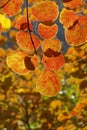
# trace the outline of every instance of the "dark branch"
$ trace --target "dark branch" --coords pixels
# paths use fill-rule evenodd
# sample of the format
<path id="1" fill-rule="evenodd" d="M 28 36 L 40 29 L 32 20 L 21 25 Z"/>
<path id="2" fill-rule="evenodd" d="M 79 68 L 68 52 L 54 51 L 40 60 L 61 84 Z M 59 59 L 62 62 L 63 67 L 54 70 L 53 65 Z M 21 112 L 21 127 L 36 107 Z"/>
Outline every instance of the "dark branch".
<path id="1" fill-rule="evenodd" d="M 28 33 L 29 31 L 31 41 L 34 48 L 35 53 L 37 54 L 37 52 L 33 41 L 31 33 L 30 24 L 28 16 L 28 0 L 26 0 L 26 11 L 27 19 L 28 29 Z"/>
<path id="2" fill-rule="evenodd" d="M 30 129 L 29 120 L 28 109 L 27 104 L 24 103 L 21 96 L 18 96 L 19 101 L 23 108 L 24 108 L 25 112 L 25 119 L 20 119 L 25 125 L 26 130 L 32 130 Z"/>
<path id="3" fill-rule="evenodd" d="M 11 0 L 9 0 L 1 6 L 0 5 L 0 9 L 7 5 Z"/>
<path id="4" fill-rule="evenodd" d="M 31 130 L 30 127 L 28 120 L 29 120 L 28 109 L 27 105 L 26 104 L 25 110 L 25 114 L 26 118 L 25 122 L 27 126 L 28 130 Z"/>

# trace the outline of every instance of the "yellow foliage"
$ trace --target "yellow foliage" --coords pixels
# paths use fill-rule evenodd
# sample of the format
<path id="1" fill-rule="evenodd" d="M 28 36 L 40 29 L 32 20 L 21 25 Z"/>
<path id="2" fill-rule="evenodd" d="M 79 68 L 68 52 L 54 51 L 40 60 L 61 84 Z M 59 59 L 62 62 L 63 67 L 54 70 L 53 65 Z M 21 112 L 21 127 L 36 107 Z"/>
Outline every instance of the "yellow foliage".
<path id="1" fill-rule="evenodd" d="M 27 74 L 23 76 L 28 80 L 30 80 L 34 74 L 34 72 L 30 72 Z"/>
<path id="2" fill-rule="evenodd" d="M 0 48 L 0 58 L 4 57 L 6 54 L 5 50 L 2 48 Z"/>
<path id="3" fill-rule="evenodd" d="M 71 84 L 72 83 L 78 84 L 79 85 L 82 81 L 82 79 L 79 79 L 72 76 L 69 76 L 71 77 L 67 79 L 67 83 Z"/>
<path id="4" fill-rule="evenodd" d="M 83 2 L 83 5 L 81 10 L 85 16 L 86 14 L 87 16 L 87 2 L 85 2 L 87 1 Z"/>
<path id="5" fill-rule="evenodd" d="M 1 95 L 0 93 L 0 101 L 5 99 L 5 95 Z"/>
<path id="6" fill-rule="evenodd" d="M 68 73 L 71 73 L 73 66 L 71 63 L 66 63 L 64 66 L 64 71 Z"/>
<path id="7" fill-rule="evenodd" d="M 87 14 L 87 8 L 85 9 L 83 9 L 82 11 L 86 16 Z"/>
<path id="8" fill-rule="evenodd" d="M 2 26 L 2 28 L 6 30 L 11 28 L 11 20 L 4 15 L 0 14 L 0 22 Z"/>
<path id="9" fill-rule="evenodd" d="M 69 125 L 69 124 L 63 128 L 65 129 L 63 130 L 76 130 L 76 126 L 72 124 Z"/>
<path id="10" fill-rule="evenodd" d="M 73 67 L 72 70 L 72 72 L 75 72 L 79 70 L 79 69 L 78 65 L 77 67 Z"/>
<path id="11" fill-rule="evenodd" d="M 25 81 L 21 81 L 20 83 L 19 81 L 19 86 L 22 87 L 27 85 L 27 82 Z"/>
<path id="12" fill-rule="evenodd" d="M 70 113 L 66 111 L 62 111 L 62 113 L 61 111 L 57 118 L 59 121 L 62 121 L 66 119 L 70 119 L 71 118 L 71 114 Z"/>
<path id="13" fill-rule="evenodd" d="M 50 123 L 47 124 L 49 129 L 53 128 L 52 127 L 52 124 Z"/>
<path id="14" fill-rule="evenodd" d="M 70 47 L 67 52 L 66 55 L 66 57 L 67 55 L 69 59 L 75 60 L 77 56 L 78 57 L 83 57 L 84 55 L 84 51 L 81 47 L 80 49 L 82 49 L 80 51 L 75 49 L 74 47 Z M 83 46 L 84 48 L 84 45 Z M 87 46 L 87 45 L 86 44 L 86 46 Z"/>
<path id="15" fill-rule="evenodd" d="M 62 103 L 60 100 L 55 100 L 50 103 L 50 107 L 54 109 L 58 107 L 61 107 Z"/>
<path id="16" fill-rule="evenodd" d="M 64 128 L 65 127 L 61 126 L 56 129 L 57 130 L 64 130 Z"/>
<path id="17" fill-rule="evenodd" d="M 18 99 L 16 95 L 12 97 L 9 95 L 10 96 L 9 98 L 11 103 L 12 102 L 12 103 L 17 103 L 18 102 Z M 11 98 L 10 97 L 11 97 Z"/>
<path id="18" fill-rule="evenodd" d="M 78 129 L 81 130 L 87 130 L 87 126 L 83 127 L 85 128 Z"/>
<path id="19" fill-rule="evenodd" d="M 29 89 L 20 88 L 16 91 L 19 93 L 28 93 L 29 91 Z"/>

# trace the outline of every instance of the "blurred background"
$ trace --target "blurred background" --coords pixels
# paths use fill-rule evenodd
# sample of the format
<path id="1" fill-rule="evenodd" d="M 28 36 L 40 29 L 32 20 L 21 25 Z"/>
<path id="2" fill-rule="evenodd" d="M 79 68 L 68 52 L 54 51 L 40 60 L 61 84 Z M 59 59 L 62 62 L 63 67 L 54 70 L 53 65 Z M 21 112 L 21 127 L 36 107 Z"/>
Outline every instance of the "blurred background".
<path id="1" fill-rule="evenodd" d="M 59 19 L 55 20 L 58 25 L 59 29 L 56 37 L 61 40 L 62 44 L 62 54 L 63 52 L 65 58 L 65 62 L 66 62 L 63 68 L 59 71 L 58 70 L 58 74 L 61 78 L 62 87 L 60 92 L 54 97 L 47 97 L 43 96 L 37 91 L 35 86 L 36 86 L 37 77 L 42 72 L 38 68 L 36 72 L 31 72 L 23 76 L 16 74 L 9 69 L 6 63 L 6 59 L 7 55 L 11 50 L 15 50 L 19 48 L 16 42 L 16 38 L 15 38 L 17 31 L 15 28 L 15 24 L 17 19 L 20 15 L 24 13 L 25 8 L 25 4 L 24 4 L 18 13 L 18 14 L 13 17 L 9 18 L 10 17 L 3 18 L 1 11 L 0 14 L 0 19 L 3 23 L 3 30 L 1 34 L 0 32 L 0 130 L 87 130 L 87 58 L 81 58 L 85 55 L 87 55 L 87 45 L 85 44 L 79 47 L 73 48 L 75 47 L 71 47 L 66 43 L 64 34 L 64 30 L 63 26 L 59 21 Z M 59 7 L 59 12 L 61 12 L 63 5 L 61 1 L 59 0 L 55 0 Z M 38 22 L 34 21 L 32 21 L 32 22 L 36 29 L 36 35 L 39 36 L 37 32 L 37 28 Z M 74 62 L 76 64 L 71 64 Z M 32 4 L 29 5 L 32 6 Z"/>

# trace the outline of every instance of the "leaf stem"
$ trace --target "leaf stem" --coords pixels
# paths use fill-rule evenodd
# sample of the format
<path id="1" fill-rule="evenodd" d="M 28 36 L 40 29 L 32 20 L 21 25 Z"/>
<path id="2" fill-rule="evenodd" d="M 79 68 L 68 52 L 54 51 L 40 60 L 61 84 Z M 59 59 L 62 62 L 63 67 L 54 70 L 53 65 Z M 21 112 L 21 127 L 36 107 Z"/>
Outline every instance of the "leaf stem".
<path id="1" fill-rule="evenodd" d="M 28 16 L 28 0 L 26 0 L 26 11 L 27 19 L 28 29 L 28 33 L 29 31 L 31 41 L 34 48 L 34 50 L 37 56 L 37 52 L 33 41 L 31 33 L 30 24 Z"/>
<path id="2" fill-rule="evenodd" d="M 11 0 L 9 0 L 1 6 L 0 5 L 0 9 L 7 5 Z"/>

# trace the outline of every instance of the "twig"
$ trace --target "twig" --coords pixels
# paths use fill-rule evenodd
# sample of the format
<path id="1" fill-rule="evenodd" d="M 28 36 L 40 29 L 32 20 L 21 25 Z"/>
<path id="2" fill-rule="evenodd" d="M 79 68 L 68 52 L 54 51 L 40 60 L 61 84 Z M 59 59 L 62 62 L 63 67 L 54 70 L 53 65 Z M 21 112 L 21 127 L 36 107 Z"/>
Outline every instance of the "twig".
<path id="1" fill-rule="evenodd" d="M 84 56 L 81 58 L 77 60 L 70 64 L 74 65 L 87 58 L 87 54 L 86 56 Z"/>
<path id="2" fill-rule="evenodd" d="M 25 122 L 27 126 L 27 129 L 30 130 L 31 130 L 30 127 L 29 123 L 28 122 L 29 118 L 27 105 L 26 104 L 25 111 L 26 121 Z"/>
<path id="3" fill-rule="evenodd" d="M 21 119 L 24 123 L 26 128 L 26 130 L 31 130 L 30 127 L 29 122 L 28 124 L 29 119 L 28 110 L 27 104 L 24 103 L 20 95 L 19 98 L 18 96 L 19 101 L 24 109 L 25 111 L 25 119 L 23 119 L 25 120 Z"/>
<path id="4" fill-rule="evenodd" d="M 28 29 L 28 33 L 29 31 L 31 41 L 34 48 L 34 50 L 37 56 L 37 52 L 33 41 L 31 33 L 30 24 L 28 16 L 28 0 L 26 0 L 26 11 L 27 19 Z"/>
<path id="5" fill-rule="evenodd" d="M 0 9 L 7 5 L 11 0 L 9 0 L 1 6 L 0 5 Z"/>

